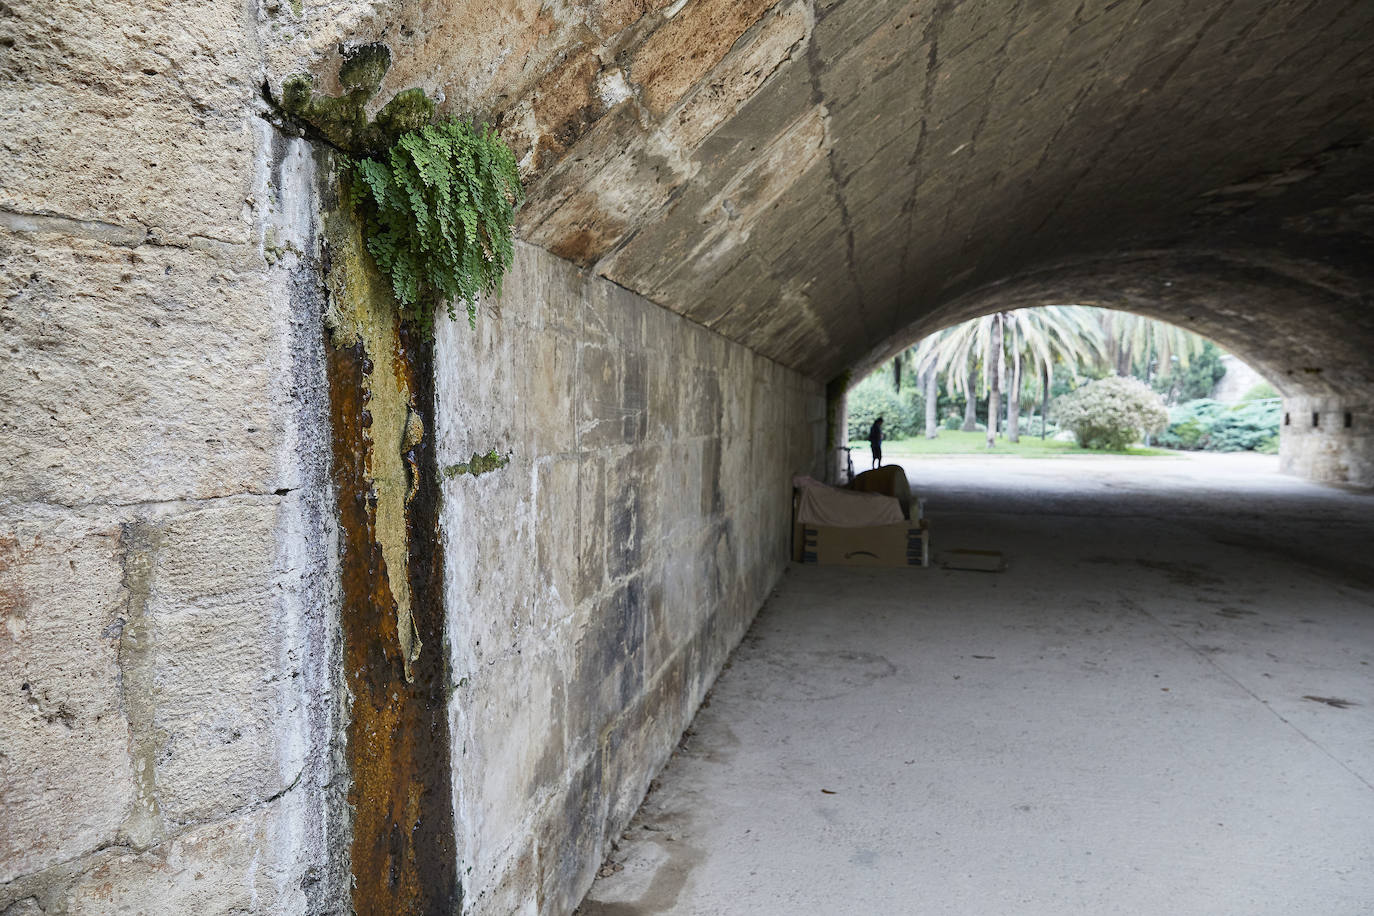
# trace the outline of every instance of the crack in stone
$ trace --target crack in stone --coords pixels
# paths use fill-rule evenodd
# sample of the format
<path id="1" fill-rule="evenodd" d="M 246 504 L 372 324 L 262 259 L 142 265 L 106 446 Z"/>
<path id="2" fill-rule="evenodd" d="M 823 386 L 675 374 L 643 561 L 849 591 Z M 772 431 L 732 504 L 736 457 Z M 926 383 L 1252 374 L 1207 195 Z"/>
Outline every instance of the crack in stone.
<path id="1" fill-rule="evenodd" d="M 29 234 L 58 234 L 94 240 L 116 247 L 138 248 L 144 245 L 192 250 L 196 247 L 191 240 L 198 240 L 230 248 L 241 248 L 243 243 L 230 241 L 199 233 L 192 233 L 177 237 L 170 236 L 160 227 L 140 224 L 136 227 L 99 220 L 82 219 L 64 214 L 47 212 L 27 212 L 0 207 L 0 227 L 16 233 Z"/>

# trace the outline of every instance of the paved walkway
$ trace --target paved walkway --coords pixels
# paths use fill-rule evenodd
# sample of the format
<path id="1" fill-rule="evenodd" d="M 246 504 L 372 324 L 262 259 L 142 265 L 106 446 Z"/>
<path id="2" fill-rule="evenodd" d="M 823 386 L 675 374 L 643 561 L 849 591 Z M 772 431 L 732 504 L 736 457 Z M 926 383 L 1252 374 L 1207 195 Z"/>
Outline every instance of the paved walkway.
<path id="1" fill-rule="evenodd" d="M 907 465 L 915 486 L 928 500 L 935 552 L 954 546 L 1003 549 L 1010 564 L 1006 573 L 793 567 L 761 614 L 581 910 L 583 916 L 723 914 L 801 916 L 1132 914 L 1136 916 L 1368 916 L 1374 906 L 1374 498 L 1280 477 L 1271 458 L 1204 456 L 1199 459 L 1102 460 L 931 460 Z"/>

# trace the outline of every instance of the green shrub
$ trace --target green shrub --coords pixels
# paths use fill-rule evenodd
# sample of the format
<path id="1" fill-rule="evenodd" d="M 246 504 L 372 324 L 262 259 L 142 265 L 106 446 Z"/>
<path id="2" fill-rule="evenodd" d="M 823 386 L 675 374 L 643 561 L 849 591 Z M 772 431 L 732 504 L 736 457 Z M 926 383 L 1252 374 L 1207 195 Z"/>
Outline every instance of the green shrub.
<path id="1" fill-rule="evenodd" d="M 865 440 L 871 425 L 880 415 L 884 418 L 884 439 L 895 439 L 924 434 L 924 401 L 915 386 L 907 386 L 900 392 L 893 390 L 890 372 L 881 370 L 866 377 L 847 393 L 848 429 L 850 440 Z"/>
<path id="2" fill-rule="evenodd" d="M 1256 450 L 1266 446 L 1273 439 L 1275 447 L 1280 425 L 1281 406 L 1274 402 L 1250 402 L 1236 405 L 1223 413 L 1212 429 L 1207 449 L 1217 451 L 1235 451 Z"/>
<path id="3" fill-rule="evenodd" d="M 1171 410 L 1169 428 L 1159 437 L 1159 444 L 1168 448 L 1230 452 L 1252 450 L 1274 453 L 1277 447 L 1281 408 L 1276 401 L 1251 401 L 1231 406 L 1209 399 L 1198 399 L 1178 405 Z"/>
<path id="4" fill-rule="evenodd" d="M 1019 435 L 1039 438 L 1042 434 L 1042 429 L 1045 425 L 1042 417 L 1037 416 L 1033 419 L 1021 419 L 1019 427 Z M 1043 433 L 1046 437 L 1052 437 L 1060 431 L 1060 426 L 1052 419 Z"/>
<path id="5" fill-rule="evenodd" d="M 1081 448 L 1124 450 L 1146 434 L 1163 430 L 1169 422 L 1169 415 L 1160 398 L 1138 379 L 1110 376 L 1090 383 L 1057 399 L 1050 413 L 1062 427 L 1073 431 Z"/>
<path id="6" fill-rule="evenodd" d="M 1263 381 L 1258 383 L 1249 389 L 1244 396 L 1243 400 L 1248 401 L 1255 400 L 1272 399 L 1280 397 L 1278 392 L 1268 381 Z"/>
<path id="7" fill-rule="evenodd" d="M 402 133 L 383 159 L 365 158 L 354 161 L 353 204 L 366 223 L 368 249 L 391 284 L 404 316 L 426 332 L 431 332 L 437 304 L 444 301 L 450 318 L 455 317 L 454 300 L 465 302 L 470 323 L 474 320 L 478 297 L 500 291 L 502 277 L 513 261 L 513 208 L 524 198 L 513 153 L 495 133 L 484 127 L 479 132 L 462 122 L 450 121 Z"/>

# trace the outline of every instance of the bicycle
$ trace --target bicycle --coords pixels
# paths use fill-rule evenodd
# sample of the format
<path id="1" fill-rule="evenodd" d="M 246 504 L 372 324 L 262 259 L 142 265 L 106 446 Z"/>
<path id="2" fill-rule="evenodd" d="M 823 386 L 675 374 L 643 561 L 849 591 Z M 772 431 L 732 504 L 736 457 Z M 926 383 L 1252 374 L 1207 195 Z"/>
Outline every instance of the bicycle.
<path id="1" fill-rule="evenodd" d="M 854 466 L 852 460 L 852 447 L 842 446 L 836 449 L 845 453 L 845 462 L 847 470 L 847 475 L 840 485 L 849 485 L 854 479 L 855 475 Z"/>

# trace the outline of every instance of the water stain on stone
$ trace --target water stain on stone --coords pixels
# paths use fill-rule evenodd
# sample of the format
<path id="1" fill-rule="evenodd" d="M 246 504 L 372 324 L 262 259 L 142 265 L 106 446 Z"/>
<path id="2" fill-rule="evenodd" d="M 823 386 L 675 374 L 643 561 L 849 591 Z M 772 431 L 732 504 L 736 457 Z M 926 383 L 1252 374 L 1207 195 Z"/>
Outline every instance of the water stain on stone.
<path id="1" fill-rule="evenodd" d="M 1231 619 L 1241 619 L 1248 616 L 1256 616 L 1257 612 L 1249 610 L 1231 607 L 1227 607 L 1215 612 L 1216 615 Z"/>
<path id="2" fill-rule="evenodd" d="M 326 354 L 334 480 L 338 501 L 344 682 L 351 700 L 346 749 L 351 778 L 346 797 L 352 812 L 351 909 L 360 916 L 457 912 L 461 905 L 452 814 L 445 658 L 442 566 L 438 537 L 439 479 L 433 434 L 433 342 L 396 324 L 394 302 L 364 253 L 358 229 L 336 213 L 331 236 L 334 257 L 328 277 L 333 311 Z"/>

